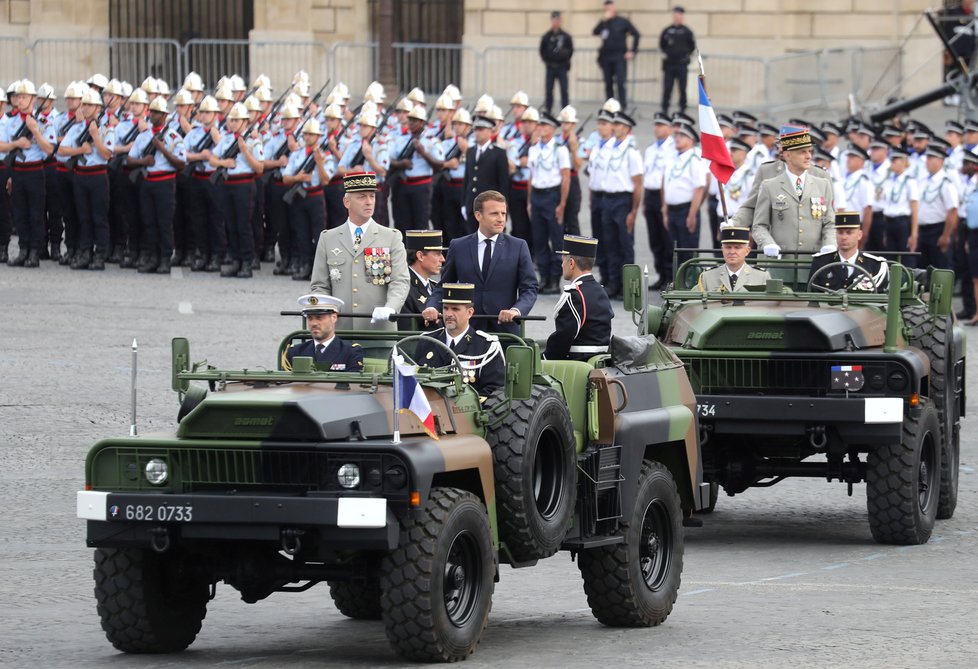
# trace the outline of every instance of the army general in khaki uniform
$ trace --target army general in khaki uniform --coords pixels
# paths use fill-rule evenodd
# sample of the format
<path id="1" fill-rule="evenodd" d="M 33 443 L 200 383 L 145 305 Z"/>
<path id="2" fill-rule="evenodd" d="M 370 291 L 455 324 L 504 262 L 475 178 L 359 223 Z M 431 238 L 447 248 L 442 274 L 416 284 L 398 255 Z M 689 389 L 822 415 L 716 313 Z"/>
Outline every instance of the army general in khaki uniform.
<path id="1" fill-rule="evenodd" d="M 751 230 L 757 245 L 768 256 L 775 257 L 785 253 L 808 253 L 834 251 L 836 247 L 834 224 L 833 191 L 831 181 L 809 171 L 812 162 L 813 144 L 807 128 L 786 125 L 781 130 L 780 142 L 785 168 L 779 174 L 760 182 Z"/>
<path id="2" fill-rule="evenodd" d="M 746 291 L 746 286 L 765 286 L 770 276 L 767 271 L 749 266 L 745 261 L 750 251 L 750 231 L 747 227 L 722 226 L 719 230 L 724 261 L 723 265 L 704 271 L 699 277 L 697 289 L 704 292 L 723 292 Z"/>
<path id="3" fill-rule="evenodd" d="M 371 315 L 373 329 L 396 330 L 396 325 L 389 321 L 389 316 L 401 309 L 409 292 L 410 284 L 405 247 L 399 230 L 381 226 L 373 220 L 377 184 L 376 175 L 368 172 L 350 172 L 344 176 L 344 204 L 350 213 L 345 225 L 322 232 L 317 247 L 311 278 L 311 291 L 318 293 L 325 293 L 342 299 L 353 313 Z M 340 318 L 337 324 L 338 329 L 364 329 L 368 327 L 367 319 Z"/>

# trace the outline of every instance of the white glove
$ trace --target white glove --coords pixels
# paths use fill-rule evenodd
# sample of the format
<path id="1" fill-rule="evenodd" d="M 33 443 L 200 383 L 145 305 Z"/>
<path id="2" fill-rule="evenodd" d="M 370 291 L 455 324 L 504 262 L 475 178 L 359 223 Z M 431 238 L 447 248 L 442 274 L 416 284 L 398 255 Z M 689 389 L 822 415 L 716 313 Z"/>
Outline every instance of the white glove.
<path id="1" fill-rule="evenodd" d="M 821 248 L 819 252 L 820 253 L 825 253 L 834 252 L 837 250 L 837 246 L 833 245 L 826 245 L 822 247 Z"/>
<path id="2" fill-rule="evenodd" d="M 764 245 L 763 250 L 764 255 L 769 257 L 776 258 L 781 255 L 781 251 L 780 247 L 776 244 L 772 244 Z"/>
<path id="3" fill-rule="evenodd" d="M 391 315 L 395 313 L 393 309 L 383 306 L 374 307 L 371 318 L 371 324 L 383 321 L 389 321 Z"/>
<path id="4" fill-rule="evenodd" d="M 467 209 L 465 205 L 464 204 L 461 208 L 461 215 L 463 219 L 467 219 Z"/>

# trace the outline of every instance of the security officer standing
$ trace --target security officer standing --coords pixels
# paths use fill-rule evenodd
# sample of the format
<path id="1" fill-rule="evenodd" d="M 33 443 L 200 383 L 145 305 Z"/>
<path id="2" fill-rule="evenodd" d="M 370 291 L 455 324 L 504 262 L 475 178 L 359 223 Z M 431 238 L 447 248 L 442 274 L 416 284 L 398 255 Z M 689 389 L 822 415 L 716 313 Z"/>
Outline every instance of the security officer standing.
<path id="1" fill-rule="evenodd" d="M 679 96 L 678 104 L 679 111 L 685 113 L 687 106 L 687 95 L 686 90 L 688 69 L 690 61 L 690 57 L 697 47 L 693 32 L 684 24 L 685 9 L 678 5 L 673 8 L 672 17 L 672 24 L 666 27 L 660 35 L 659 48 L 663 55 L 662 63 L 663 77 L 662 112 L 668 114 L 673 86 L 678 82 Z"/>
<path id="2" fill-rule="evenodd" d="M 212 167 L 226 167 L 226 177 L 220 189 L 232 257 L 232 263 L 221 270 L 221 277 L 252 278 L 252 264 L 256 251 L 254 244 L 252 228 L 252 210 L 255 198 L 255 177 L 263 172 L 264 151 L 262 141 L 253 133 L 243 136 L 250 119 L 248 111 L 242 103 L 235 103 L 227 117 L 226 130 L 219 143 L 212 151 L 209 160 Z M 234 158 L 223 158 L 236 142 L 239 151 Z"/>
<path id="3" fill-rule="evenodd" d="M 109 183 L 106 163 L 114 155 L 115 127 L 98 128 L 97 118 L 103 106 L 102 97 L 93 89 L 89 88 L 82 95 L 79 115 L 81 121 L 70 128 L 58 150 L 59 155 L 69 158 L 78 157 L 72 180 L 74 201 L 78 224 L 77 237 L 77 250 L 70 264 L 71 269 L 78 270 L 83 269 L 104 270 L 110 241 L 108 217 L 109 205 Z"/>
<path id="4" fill-rule="evenodd" d="M 40 251 L 45 242 L 45 196 L 43 162 L 52 151 L 55 140 L 54 128 L 49 126 L 46 134 L 34 116 L 35 88 L 31 81 L 25 79 L 12 83 L 12 116 L 2 127 L 3 133 L 0 137 L 0 153 L 18 152 L 12 167 L 11 182 L 11 207 L 14 225 L 18 235 L 19 251 L 17 256 L 9 260 L 8 265 L 32 268 L 39 267 Z"/>
<path id="5" fill-rule="evenodd" d="M 344 304 L 343 300 L 329 295 L 310 294 L 299 297 L 298 302 L 312 338 L 297 346 L 289 345 L 282 355 L 282 368 L 286 371 L 292 371 L 292 365 L 295 357 L 311 357 L 318 369 L 333 371 L 347 371 L 358 372 L 363 370 L 363 351 L 359 344 L 346 342 L 335 334 L 339 311 Z"/>
<path id="6" fill-rule="evenodd" d="M 465 160 L 464 213 L 467 223 L 466 234 L 472 234 L 479 227 L 475 215 L 474 203 L 477 196 L 486 191 L 492 190 L 502 193 L 504 197 L 508 197 L 510 176 L 506 151 L 499 147 L 493 140 L 494 121 L 486 116 L 476 116 L 473 123 L 474 129 L 474 140 L 467 150 Z"/>
<path id="7" fill-rule="evenodd" d="M 407 298 L 401 309 L 401 313 L 410 313 L 421 314 L 428 305 L 428 301 L 437 282 L 432 278 L 440 275 L 445 259 L 444 252 L 448 249 L 442 246 L 442 232 L 437 230 L 409 230 L 405 236 L 405 245 L 409 261 L 410 288 Z M 424 330 L 430 323 L 419 318 L 411 320 L 398 320 L 398 330 Z"/>
<path id="8" fill-rule="evenodd" d="M 562 19 L 560 11 L 552 11 L 551 16 L 551 29 L 542 36 L 539 48 L 540 55 L 546 67 L 545 96 L 545 101 L 543 109 L 549 113 L 553 108 L 553 88 L 555 81 L 559 84 L 561 99 L 561 109 L 569 105 L 568 81 L 568 74 L 574 48 L 571 35 L 562 29 Z"/>
<path id="9" fill-rule="evenodd" d="M 838 250 L 813 255 L 809 276 L 815 276 L 815 280 L 814 284 L 830 290 L 853 290 L 873 292 L 886 292 L 889 278 L 887 259 L 858 250 L 863 236 L 861 217 L 860 212 L 839 211 L 835 216 L 835 228 L 837 239 Z M 865 269 L 873 279 L 868 278 L 866 274 L 850 267 L 833 268 L 816 276 L 817 271 L 832 263 L 842 263 Z"/>
<path id="10" fill-rule="evenodd" d="M 539 294 L 553 294 L 557 292 L 557 286 L 561 273 L 558 253 L 561 249 L 563 234 L 563 222 L 570 185 L 570 156 L 567 148 L 558 144 L 554 136 L 558 122 L 549 112 L 545 111 L 541 113 L 539 140 L 530 147 L 528 155 L 528 186 L 530 213 L 530 227 L 533 239 L 533 249 L 541 283 Z"/>
<path id="11" fill-rule="evenodd" d="M 473 284 L 457 283 L 442 284 L 442 315 L 446 327 L 429 332 L 426 336 L 438 339 L 447 345 L 460 360 L 464 382 L 473 385 L 482 397 L 505 385 L 505 371 L 504 356 L 497 336 L 471 328 L 470 319 L 474 313 L 473 302 L 475 288 Z M 444 367 L 455 361 L 441 346 L 429 345 L 422 341 L 418 344 L 415 354 L 416 361 L 423 366 L 434 367 Z"/>
<path id="12" fill-rule="evenodd" d="M 586 361 L 595 355 L 607 352 L 611 334 L 611 320 L 615 317 L 608 295 L 603 287 L 593 277 L 592 271 L 597 253 L 598 239 L 566 234 L 563 239 L 562 262 L 562 277 L 571 283 L 563 287 L 563 292 L 554 310 L 555 330 L 548 339 L 545 351 L 545 358 L 552 360 L 564 359 Z"/>
<path id="13" fill-rule="evenodd" d="M 893 253 L 915 252 L 917 249 L 920 195 L 919 183 L 909 174 L 909 154 L 903 148 L 893 148 L 890 152 L 890 174 L 883 186 L 883 211 L 885 226 L 886 251 Z M 908 267 L 916 267 L 916 256 L 900 257 L 901 263 Z"/>
<path id="14" fill-rule="evenodd" d="M 614 85 L 617 82 L 617 99 L 623 107 L 627 107 L 626 83 L 627 77 L 627 61 L 632 60 L 637 52 L 640 35 L 638 31 L 628 19 L 617 15 L 617 9 L 613 0 L 605 0 L 603 20 L 598 23 L 593 30 L 593 34 L 602 38 L 598 54 L 598 63 L 603 73 L 605 85 L 605 97 L 610 98 L 615 96 Z M 628 49 L 627 38 L 630 34 L 633 38 L 632 47 Z"/>
<path id="15" fill-rule="evenodd" d="M 812 162 L 813 144 L 807 128 L 785 125 L 780 132 L 780 144 L 785 164 L 785 170 L 777 176 L 766 179 L 760 184 L 751 229 L 757 245 L 768 257 L 779 257 L 783 251 L 793 254 L 834 251 L 836 247 L 834 228 L 833 190 L 831 180 L 817 176 L 808 171 Z"/>
<path id="16" fill-rule="evenodd" d="M 662 191 L 663 195 L 662 218 L 666 222 L 671 239 L 676 248 L 695 248 L 699 246 L 700 228 L 699 210 L 706 193 L 708 173 L 704 162 L 696 152 L 696 145 L 699 140 L 698 133 L 687 123 L 676 123 L 674 127 L 674 136 L 676 155 L 666 163 L 663 172 Z M 692 257 L 688 251 L 678 256 L 677 260 L 680 264 Z"/>
<path id="17" fill-rule="evenodd" d="M 947 146 L 938 139 L 930 142 L 925 155 L 925 167 L 927 176 L 920 184 L 920 196 L 917 250 L 921 255 L 919 261 L 921 268 L 930 266 L 941 269 L 950 269 L 951 265 L 948 254 L 958 222 L 957 209 L 960 203 L 958 191 L 944 167 L 945 160 L 947 156 Z"/>
<path id="18" fill-rule="evenodd" d="M 186 159 L 183 137 L 166 126 L 167 103 L 164 97 L 160 96 L 150 103 L 150 119 L 152 126 L 137 136 L 129 153 L 128 165 L 138 167 L 145 167 L 146 171 L 139 187 L 139 204 L 144 227 L 144 249 L 147 259 L 138 269 L 138 273 L 170 274 L 173 249 L 173 222 L 175 206 L 175 172 L 184 168 Z"/>
<path id="19" fill-rule="evenodd" d="M 405 248 L 400 230 L 380 226 L 372 217 L 376 202 L 377 179 L 372 172 L 351 172 L 344 176 L 344 204 L 350 214 L 345 224 L 322 233 L 317 246 L 311 281 L 311 290 L 315 293 L 324 293 L 340 297 L 351 306 L 352 314 L 370 314 L 374 330 L 393 330 L 397 327 L 388 318 L 400 310 L 408 295 L 410 284 Z M 351 319 L 342 319 L 339 325 L 342 329 L 366 329 L 362 321 L 355 322 Z"/>
<path id="20" fill-rule="evenodd" d="M 631 131 L 635 124 L 634 120 L 622 111 L 614 114 L 613 123 L 614 139 L 604 147 L 603 152 L 607 153 L 605 173 L 602 180 L 604 191 L 602 217 L 602 233 L 601 242 L 608 257 L 608 274 L 604 284 L 609 287 L 609 294 L 614 300 L 622 297 L 622 266 L 634 263 L 634 231 L 643 193 L 643 170 L 642 159 Z"/>
<path id="21" fill-rule="evenodd" d="M 746 286 L 764 286 L 770 277 L 767 271 L 749 266 L 745 261 L 750 251 L 750 232 L 748 228 L 727 225 L 720 228 L 721 249 L 724 257 L 724 264 L 707 270 L 700 274 L 696 288 L 703 292 L 723 292 L 746 291 Z"/>

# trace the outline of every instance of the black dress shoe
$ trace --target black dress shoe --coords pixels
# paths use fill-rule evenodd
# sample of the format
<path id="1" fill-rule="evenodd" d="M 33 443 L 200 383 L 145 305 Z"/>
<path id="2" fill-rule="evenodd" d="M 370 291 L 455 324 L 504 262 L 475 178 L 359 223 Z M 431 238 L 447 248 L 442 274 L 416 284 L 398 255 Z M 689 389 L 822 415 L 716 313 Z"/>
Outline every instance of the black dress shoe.
<path id="1" fill-rule="evenodd" d="M 61 246 L 60 242 L 51 242 L 49 252 L 50 259 L 53 261 L 60 262 L 62 256 L 61 251 Z"/>
<path id="2" fill-rule="evenodd" d="M 28 251 L 25 249 L 21 249 L 16 257 L 9 258 L 8 265 L 12 267 L 23 266 L 27 259 L 28 255 Z"/>
<path id="3" fill-rule="evenodd" d="M 40 263 L 40 251 L 31 251 L 25 261 L 23 266 L 26 268 L 35 268 L 39 267 Z"/>
<path id="4" fill-rule="evenodd" d="M 285 270 L 285 274 L 291 276 L 295 274 L 299 270 L 301 266 L 299 262 L 295 260 L 291 260 Z"/>
<path id="5" fill-rule="evenodd" d="M 91 251 L 87 250 L 81 250 L 76 253 L 71 263 L 70 268 L 74 270 L 88 269 L 92 259 Z"/>
<path id="6" fill-rule="evenodd" d="M 181 251 L 176 251 L 173 255 L 170 263 L 172 267 L 180 267 L 184 266 L 185 262 L 185 254 Z"/>
<path id="7" fill-rule="evenodd" d="M 137 269 L 138 273 L 155 273 L 157 267 L 160 261 L 154 256 L 145 256 L 143 261 Z"/>
<path id="8" fill-rule="evenodd" d="M 163 274 L 170 274 L 171 268 L 173 265 L 171 259 L 162 259 L 156 269 L 156 273 Z"/>
<path id="9" fill-rule="evenodd" d="M 206 266 L 206 261 L 204 257 L 198 256 L 193 261 L 190 267 L 192 272 L 199 272 L 204 270 Z"/>
<path id="10" fill-rule="evenodd" d="M 272 248 L 265 249 L 262 255 L 261 260 L 263 262 L 275 262 L 275 250 L 272 246 Z"/>
<path id="11" fill-rule="evenodd" d="M 134 257 L 128 254 L 124 254 L 119 264 L 121 268 L 132 268 L 136 266 L 136 261 Z"/>
<path id="12" fill-rule="evenodd" d="M 290 264 L 288 258 L 281 258 L 273 270 L 273 275 L 279 276 L 288 274 L 292 274 L 288 270 Z"/>
<path id="13" fill-rule="evenodd" d="M 43 246 L 38 252 L 38 256 L 39 260 L 46 260 L 50 259 L 49 251 L 47 246 Z"/>
<path id="14" fill-rule="evenodd" d="M 241 270 L 241 261 L 234 261 L 225 267 L 220 271 L 220 276 L 226 278 L 236 277 Z"/>
<path id="15" fill-rule="evenodd" d="M 211 257 L 204 267 L 204 272 L 219 272 L 221 268 L 219 263 L 216 257 Z"/>
<path id="16" fill-rule="evenodd" d="M 259 258 L 256 257 L 251 260 L 250 265 L 250 269 L 252 270 L 261 271 L 261 262 Z"/>
<path id="17" fill-rule="evenodd" d="M 74 249 L 67 249 L 61 257 L 59 261 L 59 265 L 66 266 L 70 266 L 71 263 L 76 253 Z"/>
<path id="18" fill-rule="evenodd" d="M 90 270 L 100 271 L 104 271 L 105 267 L 105 255 L 96 252 L 89 266 Z"/>
<path id="19" fill-rule="evenodd" d="M 312 269 L 311 265 L 305 264 L 296 269 L 291 278 L 296 281 L 308 281 L 311 279 L 311 275 Z"/>
<path id="20" fill-rule="evenodd" d="M 234 275 L 237 278 L 252 278 L 253 274 L 250 263 L 242 263 L 242 266 L 238 273 Z"/>
<path id="21" fill-rule="evenodd" d="M 119 250 L 113 250 L 111 254 L 110 253 L 106 259 L 106 263 L 116 264 L 120 264 L 122 259 L 122 255 Z"/>

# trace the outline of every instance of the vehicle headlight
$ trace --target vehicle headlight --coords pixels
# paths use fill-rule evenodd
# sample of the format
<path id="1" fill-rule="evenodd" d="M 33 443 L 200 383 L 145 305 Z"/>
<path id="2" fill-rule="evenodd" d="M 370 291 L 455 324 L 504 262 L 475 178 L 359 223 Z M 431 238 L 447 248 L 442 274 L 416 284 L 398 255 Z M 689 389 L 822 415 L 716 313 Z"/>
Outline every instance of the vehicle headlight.
<path id="1" fill-rule="evenodd" d="M 348 489 L 353 489 L 358 487 L 360 482 L 360 470 L 357 464 L 348 463 L 341 466 L 338 470 L 337 475 L 337 479 L 340 485 Z"/>
<path id="2" fill-rule="evenodd" d="M 168 478 L 168 466 L 165 460 L 158 458 L 153 458 L 148 461 L 144 468 L 144 472 L 146 479 L 150 484 L 159 486 L 164 484 Z"/>

